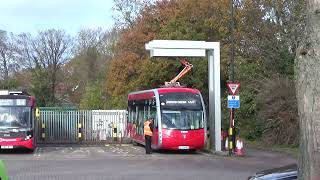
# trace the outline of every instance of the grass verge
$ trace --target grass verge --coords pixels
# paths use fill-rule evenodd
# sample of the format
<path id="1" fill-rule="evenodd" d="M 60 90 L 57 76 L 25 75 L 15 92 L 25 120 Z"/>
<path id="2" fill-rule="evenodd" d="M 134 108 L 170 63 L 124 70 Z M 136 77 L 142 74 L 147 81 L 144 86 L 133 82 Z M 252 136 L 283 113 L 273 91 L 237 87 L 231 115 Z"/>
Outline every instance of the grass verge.
<path id="1" fill-rule="evenodd" d="M 247 147 L 252 148 L 260 149 L 270 151 L 280 152 L 297 157 L 299 153 L 299 147 L 295 146 L 285 145 L 275 145 L 269 146 L 271 145 L 265 145 L 263 142 L 259 141 L 252 141 L 246 140 L 245 144 L 246 144 Z"/>

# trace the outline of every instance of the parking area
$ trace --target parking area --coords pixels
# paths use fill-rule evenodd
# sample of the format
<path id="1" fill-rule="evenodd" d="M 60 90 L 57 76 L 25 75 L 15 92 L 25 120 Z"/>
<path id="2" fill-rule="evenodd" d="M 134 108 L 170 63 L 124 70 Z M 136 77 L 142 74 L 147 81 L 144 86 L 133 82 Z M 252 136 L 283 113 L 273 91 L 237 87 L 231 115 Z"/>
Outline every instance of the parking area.
<path id="1" fill-rule="evenodd" d="M 34 153 L 18 151 L 11 152 L 9 151 L 2 151 L 0 155 L 0 159 L 4 160 L 7 166 L 10 179 L 69 179 L 140 179 L 193 179 L 222 179 L 245 179 L 254 172 L 264 169 L 288 164 L 296 162 L 296 158 L 273 152 L 266 152 L 255 150 L 248 151 L 248 156 L 241 158 L 220 156 L 198 152 L 193 153 L 185 152 L 175 152 L 165 151 L 155 152 L 151 155 L 146 156 L 144 152 L 144 148 L 140 146 L 124 145 L 107 145 L 96 147 L 38 147 Z"/>

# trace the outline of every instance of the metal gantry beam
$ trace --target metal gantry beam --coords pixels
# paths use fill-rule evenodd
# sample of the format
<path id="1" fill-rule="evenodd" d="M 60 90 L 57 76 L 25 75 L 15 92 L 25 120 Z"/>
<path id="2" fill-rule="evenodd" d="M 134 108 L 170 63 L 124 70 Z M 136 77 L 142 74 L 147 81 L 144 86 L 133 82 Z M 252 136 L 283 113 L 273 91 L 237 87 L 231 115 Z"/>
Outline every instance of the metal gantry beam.
<path id="1" fill-rule="evenodd" d="M 210 127 L 209 131 L 210 133 L 210 139 L 211 149 L 217 152 L 221 151 L 221 98 L 220 75 L 220 43 L 218 42 L 192 41 L 180 40 L 153 40 L 145 45 L 146 50 L 150 50 L 150 56 L 153 57 L 203 57 L 208 56 L 208 66 L 209 100 L 209 115 L 208 119 Z"/>

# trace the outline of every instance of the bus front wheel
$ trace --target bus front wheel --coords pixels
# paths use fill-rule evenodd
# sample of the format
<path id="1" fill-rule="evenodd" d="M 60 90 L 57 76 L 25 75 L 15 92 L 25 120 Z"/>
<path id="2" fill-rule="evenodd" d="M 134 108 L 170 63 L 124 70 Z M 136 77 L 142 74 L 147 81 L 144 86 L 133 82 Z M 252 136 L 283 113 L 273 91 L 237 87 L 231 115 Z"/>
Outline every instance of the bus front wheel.
<path id="1" fill-rule="evenodd" d="M 132 140 L 133 147 L 134 146 L 138 146 L 138 143 Z"/>

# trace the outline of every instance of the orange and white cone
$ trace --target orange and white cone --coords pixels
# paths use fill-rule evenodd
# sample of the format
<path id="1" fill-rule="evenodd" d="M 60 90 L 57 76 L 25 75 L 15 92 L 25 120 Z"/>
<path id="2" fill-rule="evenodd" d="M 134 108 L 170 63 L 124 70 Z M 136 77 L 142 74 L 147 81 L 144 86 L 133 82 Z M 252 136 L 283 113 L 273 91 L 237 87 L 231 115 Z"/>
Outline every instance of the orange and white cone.
<path id="1" fill-rule="evenodd" d="M 242 139 L 238 138 L 236 142 L 236 152 L 235 152 L 237 156 L 244 156 L 243 146 L 243 142 Z"/>
<path id="2" fill-rule="evenodd" d="M 228 140 L 228 136 L 225 141 L 225 151 L 229 150 L 228 149 L 228 145 L 229 143 Z"/>

